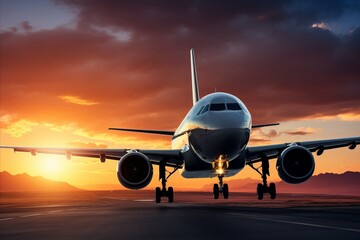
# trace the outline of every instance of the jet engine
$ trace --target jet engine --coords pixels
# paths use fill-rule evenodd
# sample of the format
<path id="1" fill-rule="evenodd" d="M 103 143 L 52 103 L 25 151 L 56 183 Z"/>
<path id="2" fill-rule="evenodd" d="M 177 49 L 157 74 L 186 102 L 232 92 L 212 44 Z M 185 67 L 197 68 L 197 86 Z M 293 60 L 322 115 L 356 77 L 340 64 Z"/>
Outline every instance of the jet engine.
<path id="1" fill-rule="evenodd" d="M 312 154 L 309 150 L 302 146 L 297 145 L 293 145 L 285 149 L 279 156 L 276 164 L 278 172 L 279 177 L 284 181 L 288 183 L 294 184 L 298 184 L 304 182 L 309 179 L 312 175 L 314 171 L 315 167 L 315 163 L 314 158 Z"/>
<path id="2" fill-rule="evenodd" d="M 140 189 L 146 187 L 150 182 L 152 178 L 153 174 L 153 170 L 152 165 L 148 157 L 141 153 L 133 150 L 123 156 L 118 163 L 117 172 L 117 176 L 120 183 L 125 187 L 131 189 Z"/>

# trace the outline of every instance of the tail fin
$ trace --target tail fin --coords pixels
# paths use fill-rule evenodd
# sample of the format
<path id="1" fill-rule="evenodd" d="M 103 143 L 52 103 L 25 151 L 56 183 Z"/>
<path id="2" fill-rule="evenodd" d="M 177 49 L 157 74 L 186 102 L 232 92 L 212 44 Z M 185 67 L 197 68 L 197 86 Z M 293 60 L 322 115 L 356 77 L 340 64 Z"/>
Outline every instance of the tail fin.
<path id="1" fill-rule="evenodd" d="M 196 103 L 199 99 L 199 93 L 198 82 L 196 69 L 195 56 L 194 49 L 191 49 L 190 52 L 191 69 L 192 87 L 193 105 L 197 104 Z"/>

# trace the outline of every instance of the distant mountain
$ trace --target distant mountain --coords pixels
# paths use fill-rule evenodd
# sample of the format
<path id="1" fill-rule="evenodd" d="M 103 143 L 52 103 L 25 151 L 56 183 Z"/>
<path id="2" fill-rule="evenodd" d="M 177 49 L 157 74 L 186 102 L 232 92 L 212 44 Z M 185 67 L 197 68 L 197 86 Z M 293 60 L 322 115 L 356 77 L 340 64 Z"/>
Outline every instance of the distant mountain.
<path id="1" fill-rule="evenodd" d="M 277 192 L 280 193 L 298 193 L 321 194 L 344 195 L 360 195 L 360 172 L 344 172 L 346 173 L 339 174 L 329 173 L 321 174 L 312 177 L 307 181 L 301 184 L 288 184 L 282 181 L 276 182 Z M 236 180 L 224 181 L 229 184 L 230 191 L 239 192 L 255 192 L 257 184 L 261 182 L 261 179 L 257 180 L 248 178 L 243 180 Z M 212 184 L 208 184 L 203 187 L 204 190 L 212 190 Z"/>
<path id="2" fill-rule="evenodd" d="M 295 185 L 282 182 L 280 182 L 277 186 L 280 192 L 297 193 L 330 194 L 339 195 L 337 194 L 354 195 L 360 195 L 360 172 L 346 172 L 342 174 L 338 174 L 330 173 L 320 174 L 311 178 L 303 184 L 297 184 Z"/>
<path id="3" fill-rule="evenodd" d="M 32 191 L 41 191 L 45 192 L 64 191 L 78 191 L 81 189 L 76 188 L 65 182 L 58 182 L 49 180 L 42 177 L 36 176 L 38 177 L 32 177 L 25 173 L 16 175 L 12 175 L 5 171 L 0 173 L 0 192 L 9 192 Z"/>

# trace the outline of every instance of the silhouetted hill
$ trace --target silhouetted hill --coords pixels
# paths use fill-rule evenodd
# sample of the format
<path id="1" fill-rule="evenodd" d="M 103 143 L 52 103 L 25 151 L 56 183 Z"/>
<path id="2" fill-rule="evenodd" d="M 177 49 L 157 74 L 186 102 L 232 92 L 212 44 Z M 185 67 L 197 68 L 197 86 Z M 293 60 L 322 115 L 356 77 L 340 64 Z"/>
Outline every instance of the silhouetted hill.
<path id="1" fill-rule="evenodd" d="M 76 188 L 65 182 L 58 182 L 49 180 L 42 177 L 36 176 L 38 177 L 32 177 L 25 173 L 16 175 L 12 175 L 5 171 L 0 173 L 0 192 L 9 192 L 32 191 L 40 191 L 47 192 L 52 191 L 50 192 L 59 191 L 78 191 L 81 189 Z"/>
<path id="2" fill-rule="evenodd" d="M 327 173 L 314 176 L 304 183 L 300 184 L 288 184 L 282 181 L 276 183 L 277 188 L 277 192 L 282 193 L 298 193 L 321 194 L 348 195 L 360 195 L 360 172 L 346 172 L 342 174 Z M 255 192 L 257 184 L 261 182 L 261 179 L 256 180 L 248 178 L 243 180 L 236 180 L 224 181 L 229 184 L 230 191 L 239 192 Z M 212 190 L 212 184 L 208 184 L 203 187 L 204 190 Z"/>
<path id="3" fill-rule="evenodd" d="M 306 182 L 302 184 L 293 185 L 282 182 L 280 182 L 277 186 L 280 192 L 296 193 L 331 194 L 359 195 L 360 195 L 360 172 L 346 172 L 342 174 L 338 174 L 330 173 L 320 174 L 311 178 Z"/>

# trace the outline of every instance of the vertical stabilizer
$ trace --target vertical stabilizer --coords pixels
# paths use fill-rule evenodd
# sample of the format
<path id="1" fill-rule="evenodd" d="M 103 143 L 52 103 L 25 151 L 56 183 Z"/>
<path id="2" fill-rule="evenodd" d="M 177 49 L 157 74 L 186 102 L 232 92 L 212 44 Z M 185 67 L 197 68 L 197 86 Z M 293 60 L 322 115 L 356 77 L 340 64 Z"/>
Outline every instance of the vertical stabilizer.
<path id="1" fill-rule="evenodd" d="M 191 69 L 192 87 L 193 104 L 194 106 L 199 99 L 199 95 L 198 80 L 197 76 L 196 67 L 195 58 L 194 49 L 191 49 L 190 52 Z"/>

